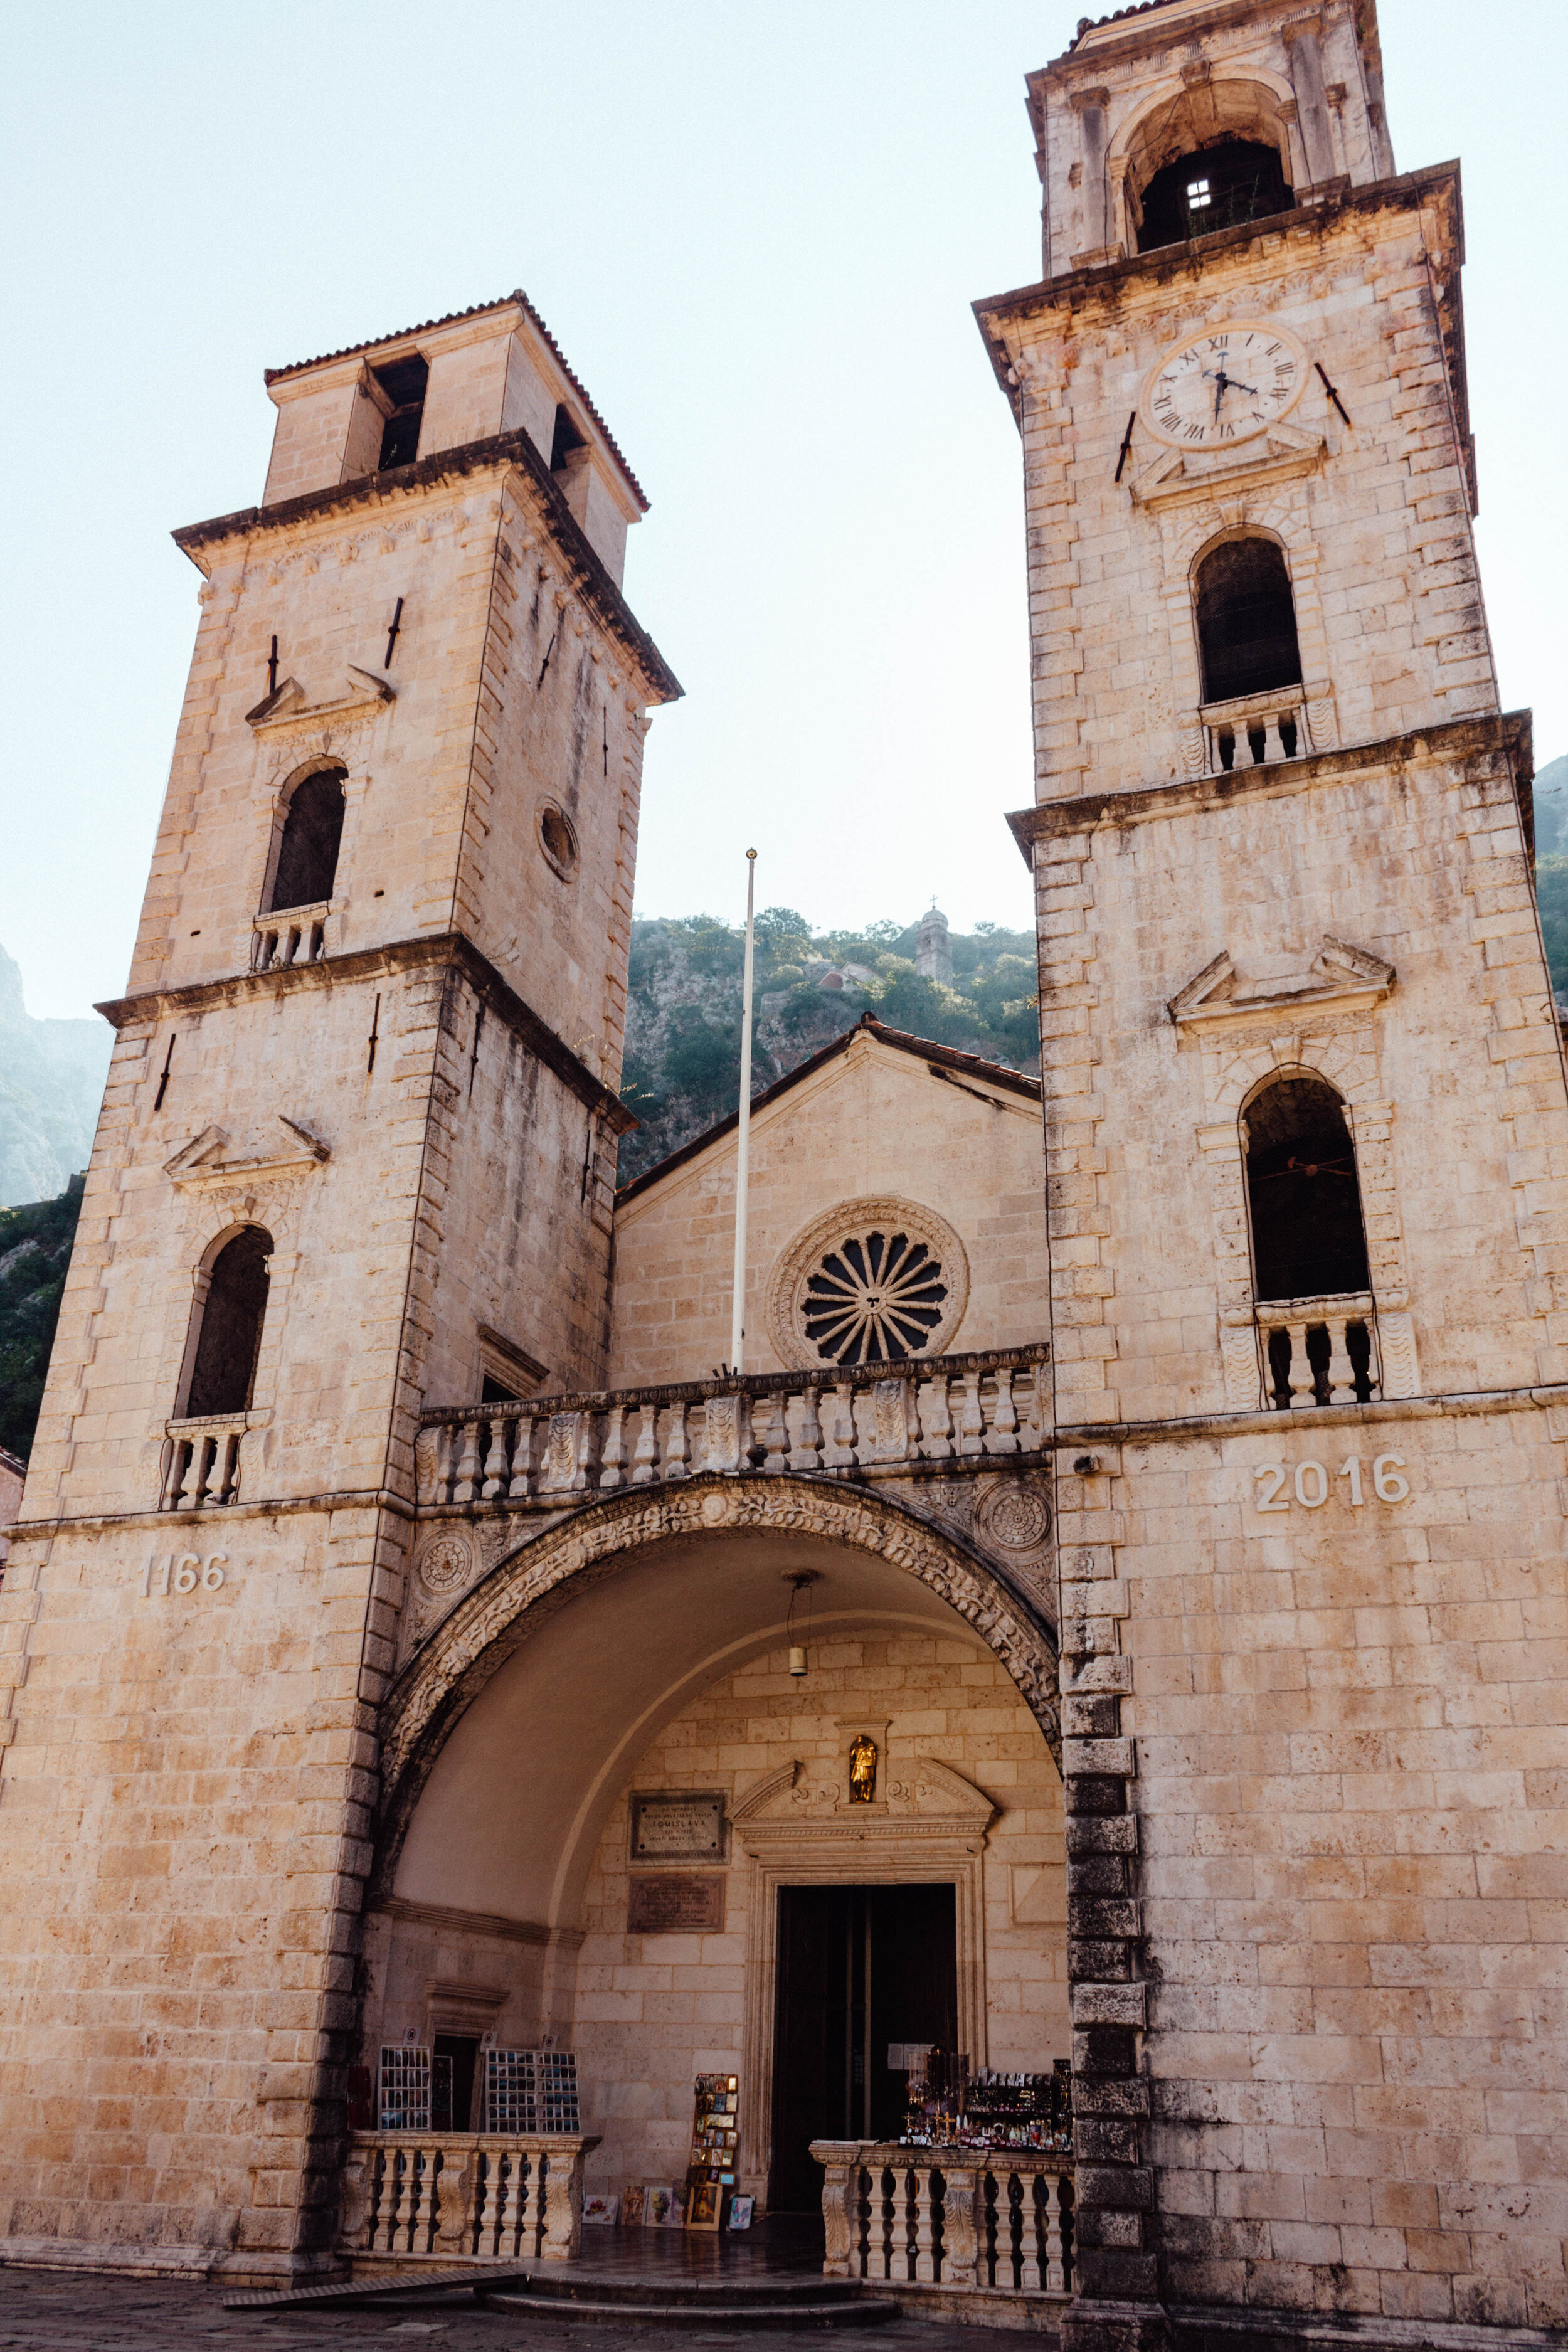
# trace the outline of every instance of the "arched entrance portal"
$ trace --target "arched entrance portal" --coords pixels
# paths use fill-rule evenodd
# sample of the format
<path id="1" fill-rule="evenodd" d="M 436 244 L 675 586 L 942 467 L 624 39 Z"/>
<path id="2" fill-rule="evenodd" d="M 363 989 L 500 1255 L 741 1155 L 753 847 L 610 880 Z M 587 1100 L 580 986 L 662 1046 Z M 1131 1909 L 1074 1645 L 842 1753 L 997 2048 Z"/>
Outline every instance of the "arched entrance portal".
<path id="1" fill-rule="evenodd" d="M 692 1482 L 594 1507 L 499 1561 L 404 1672 L 385 1710 L 386 1797 L 365 1937 L 364 2061 L 409 2036 L 458 2052 L 554 2040 L 577 2051 L 585 2128 L 600 2134 L 590 2188 L 679 2180 L 686 2168 L 694 2073 L 721 2070 L 740 2075 L 741 2189 L 764 2199 L 780 2158 L 774 2108 L 803 2140 L 886 2110 L 900 2049 L 926 2032 L 915 1983 L 951 1984 L 955 2034 L 974 2064 L 1037 2071 L 1068 2053 L 1064 1860 L 1052 1642 L 1036 1612 L 951 1535 L 885 1495 L 790 1478 Z M 814 1906 L 880 1934 L 876 1981 L 839 1988 L 826 2031 L 846 2042 L 805 2085 L 779 1964 L 784 1919 L 785 1978 Z M 791 1578 L 813 1575 L 807 1674 L 791 1677 L 784 1630 Z M 907 1915 L 951 1937 L 951 1955 L 903 1948 L 892 1923 Z M 860 1738 L 876 1750 L 872 1790 L 851 1786 L 850 1748 Z"/>

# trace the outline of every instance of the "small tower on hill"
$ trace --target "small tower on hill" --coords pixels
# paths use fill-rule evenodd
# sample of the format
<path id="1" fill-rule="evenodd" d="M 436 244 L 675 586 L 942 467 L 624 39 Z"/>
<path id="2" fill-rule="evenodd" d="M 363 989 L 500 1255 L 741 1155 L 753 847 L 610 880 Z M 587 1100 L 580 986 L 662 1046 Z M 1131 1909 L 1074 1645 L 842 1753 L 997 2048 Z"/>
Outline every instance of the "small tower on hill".
<path id="1" fill-rule="evenodd" d="M 917 940 L 916 969 L 921 975 L 943 983 L 950 983 L 954 976 L 948 921 L 934 901 L 921 920 Z"/>

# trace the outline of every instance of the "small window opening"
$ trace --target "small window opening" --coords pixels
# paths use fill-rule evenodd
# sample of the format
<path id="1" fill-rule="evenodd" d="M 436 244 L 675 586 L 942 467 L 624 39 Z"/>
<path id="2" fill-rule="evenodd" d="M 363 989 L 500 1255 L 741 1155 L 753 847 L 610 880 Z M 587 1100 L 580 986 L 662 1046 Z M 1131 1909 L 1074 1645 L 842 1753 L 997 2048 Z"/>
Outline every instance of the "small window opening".
<path id="1" fill-rule="evenodd" d="M 269 1286 L 268 1262 L 274 1246 L 270 1234 L 258 1226 L 247 1226 L 224 1245 L 211 1267 L 206 1297 L 200 1307 L 201 1326 L 184 1414 L 190 1418 L 241 1412 L 248 1409 Z"/>
<path id="2" fill-rule="evenodd" d="M 1206 702 L 1219 702 L 1301 682 L 1301 667 L 1291 587 L 1282 551 L 1273 541 L 1251 537 L 1223 541 L 1202 561 L 1196 578 L 1196 611 Z"/>
<path id="3" fill-rule="evenodd" d="M 521 1391 L 515 1385 L 508 1384 L 488 1371 L 483 1375 L 479 1402 L 487 1404 L 516 1402 L 520 1400 Z"/>
<path id="4" fill-rule="evenodd" d="M 576 864 L 578 852 L 575 835 L 570 822 L 560 810 L 549 805 L 542 813 L 539 823 L 541 839 L 549 860 L 563 877 L 570 875 Z"/>
<path id="5" fill-rule="evenodd" d="M 550 464 L 552 473 L 560 471 L 574 451 L 588 446 L 585 438 L 575 424 L 566 404 L 556 405 Z"/>
<path id="6" fill-rule="evenodd" d="M 1290 210 L 1294 201 L 1277 148 L 1261 141 L 1230 140 L 1174 161 L 1156 173 L 1142 194 L 1142 215 L 1139 235 L 1139 250 L 1146 251 Z"/>
<path id="7" fill-rule="evenodd" d="M 1325 1080 L 1299 1071 L 1275 1078 L 1247 1107 L 1245 1122 L 1247 1171 L 1253 1242 L 1255 1297 L 1260 1301 L 1336 1297 L 1369 1289 L 1369 1268 L 1353 1144 L 1341 1098 Z"/>
<path id="8" fill-rule="evenodd" d="M 394 406 L 384 424 L 377 467 L 378 471 L 411 463 L 416 458 L 428 378 L 428 362 L 416 354 L 372 371 L 376 383 Z"/>
<path id="9" fill-rule="evenodd" d="M 331 898 L 343 822 L 346 769 L 336 767 L 311 772 L 295 787 L 289 804 L 269 901 L 263 912 L 268 913 L 322 902 Z"/>

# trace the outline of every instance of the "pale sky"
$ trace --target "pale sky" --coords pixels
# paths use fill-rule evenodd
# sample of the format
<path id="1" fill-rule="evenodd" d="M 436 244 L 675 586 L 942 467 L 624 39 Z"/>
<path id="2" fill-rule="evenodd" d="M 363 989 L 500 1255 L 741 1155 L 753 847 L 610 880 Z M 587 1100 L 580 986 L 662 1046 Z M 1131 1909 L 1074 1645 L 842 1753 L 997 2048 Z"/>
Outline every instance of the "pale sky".
<path id="1" fill-rule="evenodd" d="M 122 988 L 194 634 L 197 577 L 167 532 L 259 498 L 273 417 L 260 372 L 526 287 L 609 422 L 654 503 L 632 541 L 626 592 L 688 690 L 649 737 L 638 891 L 642 914 L 742 913 L 745 846 L 758 846 L 760 903 L 794 905 L 819 928 L 914 918 L 935 892 L 956 928 L 1028 922 L 1026 877 L 1001 819 L 1031 797 L 1019 444 L 969 314 L 972 299 L 1039 277 L 1039 210 L 1022 79 L 1070 40 L 1081 0 L 620 0 L 273 1 L 265 8 L 172 0 L 140 7 L 61 4 L 13 13 L 6 37 L 5 557 L 0 615 L 0 942 L 20 961 L 33 1013 L 79 1014 Z M 1560 118 L 1568 43 L 1563 0 L 1381 0 L 1391 127 L 1401 169 L 1462 155 L 1468 242 L 1464 293 L 1481 489 L 1481 560 L 1506 703 L 1534 704 L 1539 761 L 1568 750 L 1563 392 L 1567 376 Z"/>

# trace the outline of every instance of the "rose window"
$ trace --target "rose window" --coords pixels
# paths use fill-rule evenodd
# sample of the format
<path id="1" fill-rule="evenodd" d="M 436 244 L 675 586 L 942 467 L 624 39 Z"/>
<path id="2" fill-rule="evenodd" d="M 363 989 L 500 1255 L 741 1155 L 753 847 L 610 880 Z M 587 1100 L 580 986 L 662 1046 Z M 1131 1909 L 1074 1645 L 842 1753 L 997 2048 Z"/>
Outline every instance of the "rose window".
<path id="1" fill-rule="evenodd" d="M 925 1353 L 946 1312 L 949 1292 L 941 1260 L 926 1243 L 900 1231 L 889 1233 L 879 1228 L 847 1235 L 825 1253 L 800 1286 L 798 1309 L 803 1332 L 821 1360 L 848 1366 L 903 1360 Z"/>

